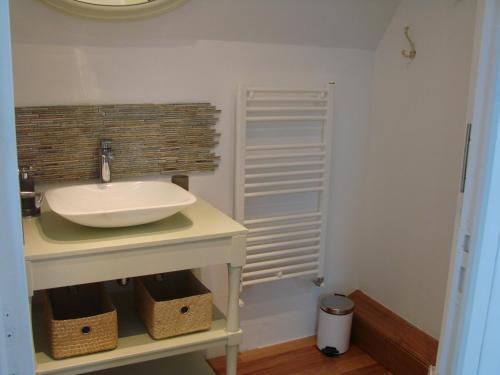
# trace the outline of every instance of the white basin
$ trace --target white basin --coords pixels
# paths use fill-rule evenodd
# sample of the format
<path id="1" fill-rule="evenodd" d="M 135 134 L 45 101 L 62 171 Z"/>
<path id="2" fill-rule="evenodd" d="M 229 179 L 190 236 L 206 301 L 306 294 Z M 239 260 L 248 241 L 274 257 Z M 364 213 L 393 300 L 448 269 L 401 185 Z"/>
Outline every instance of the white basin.
<path id="1" fill-rule="evenodd" d="M 48 204 L 53 211 L 71 221 L 85 226 L 106 228 L 115 227 L 123 227 L 144 224 L 160 220 L 168 217 L 196 202 L 196 196 L 174 184 L 164 181 L 141 181 L 139 182 L 122 182 L 102 184 L 79 185 L 52 189 L 46 192 L 45 197 Z"/>

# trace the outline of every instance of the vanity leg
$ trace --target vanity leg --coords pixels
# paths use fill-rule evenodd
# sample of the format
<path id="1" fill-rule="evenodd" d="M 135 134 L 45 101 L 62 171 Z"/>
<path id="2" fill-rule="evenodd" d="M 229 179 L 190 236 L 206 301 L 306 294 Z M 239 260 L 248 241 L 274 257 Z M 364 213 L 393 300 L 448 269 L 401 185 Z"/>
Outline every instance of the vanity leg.
<path id="1" fill-rule="evenodd" d="M 242 270 L 242 266 L 235 267 L 231 265 L 228 265 L 229 281 L 229 290 L 227 314 L 227 323 L 226 330 L 229 332 L 238 332 L 240 329 L 239 304 L 240 290 L 240 286 Z M 226 348 L 226 375 L 237 375 L 237 369 L 238 345 L 228 345 Z"/>
<path id="2" fill-rule="evenodd" d="M 236 267 L 229 265 L 228 270 L 229 275 L 228 296 L 227 321 L 226 331 L 231 332 L 235 332 L 239 331 L 240 327 L 239 307 L 240 289 L 241 276 L 242 272 L 242 267 Z"/>
<path id="3" fill-rule="evenodd" d="M 31 289 L 31 284 L 29 283 L 28 289 L 29 308 L 30 320 L 32 323 L 33 312 L 33 302 L 34 292 L 32 288 Z M 32 347 L 34 362 L 35 368 L 36 366 L 36 353 L 34 340 L 32 340 Z M 34 333 L 32 324 L 30 325 L 32 332 L 32 336 Z"/>
<path id="4" fill-rule="evenodd" d="M 226 375 L 237 375 L 237 366 L 238 350 L 239 346 L 237 345 L 233 345 L 235 346 L 227 346 L 226 349 Z"/>

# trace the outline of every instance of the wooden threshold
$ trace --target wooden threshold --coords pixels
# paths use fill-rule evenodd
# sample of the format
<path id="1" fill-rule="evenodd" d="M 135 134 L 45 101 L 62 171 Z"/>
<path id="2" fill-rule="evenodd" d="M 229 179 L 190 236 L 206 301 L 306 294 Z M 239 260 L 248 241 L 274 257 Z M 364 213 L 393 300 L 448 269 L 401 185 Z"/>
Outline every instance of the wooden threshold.
<path id="1" fill-rule="evenodd" d="M 358 290 L 348 296 L 355 302 L 355 309 L 352 330 L 352 343 L 366 352 L 382 365 L 396 375 L 427 375 L 429 366 L 436 364 L 438 341 L 397 315 L 362 292 Z"/>
<path id="2" fill-rule="evenodd" d="M 352 346 L 348 352 L 336 358 L 327 358 L 315 348 L 315 336 L 272 346 L 240 353 L 238 363 L 238 375 L 392 375 L 372 358 L 358 347 Z M 225 357 L 208 360 L 217 375 L 225 375 Z"/>

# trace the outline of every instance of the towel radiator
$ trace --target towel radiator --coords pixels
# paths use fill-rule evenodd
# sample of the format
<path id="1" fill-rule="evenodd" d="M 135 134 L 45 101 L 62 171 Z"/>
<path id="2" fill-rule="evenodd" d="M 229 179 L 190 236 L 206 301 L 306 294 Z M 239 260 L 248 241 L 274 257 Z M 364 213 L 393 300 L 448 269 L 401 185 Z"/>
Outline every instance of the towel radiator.
<path id="1" fill-rule="evenodd" d="M 237 111 L 235 185 L 235 219 L 249 228 L 247 243 L 247 262 L 242 274 L 242 287 L 278 280 L 310 275 L 319 284 L 323 279 L 323 270 L 326 242 L 332 130 L 333 82 L 325 88 L 275 88 L 240 85 L 238 94 Z"/>

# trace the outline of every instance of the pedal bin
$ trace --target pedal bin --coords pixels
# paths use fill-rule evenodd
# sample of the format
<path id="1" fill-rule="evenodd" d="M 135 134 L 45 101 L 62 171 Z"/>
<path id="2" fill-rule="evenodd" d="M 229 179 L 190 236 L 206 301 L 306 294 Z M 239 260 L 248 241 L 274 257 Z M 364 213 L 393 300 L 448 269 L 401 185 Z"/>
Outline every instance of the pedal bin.
<path id="1" fill-rule="evenodd" d="M 336 294 L 330 294 L 321 298 L 320 302 L 319 319 L 317 337 L 317 347 L 325 356 L 335 356 L 344 353 L 349 349 L 350 341 L 351 327 L 354 308 L 354 302 L 345 296 Z"/>

